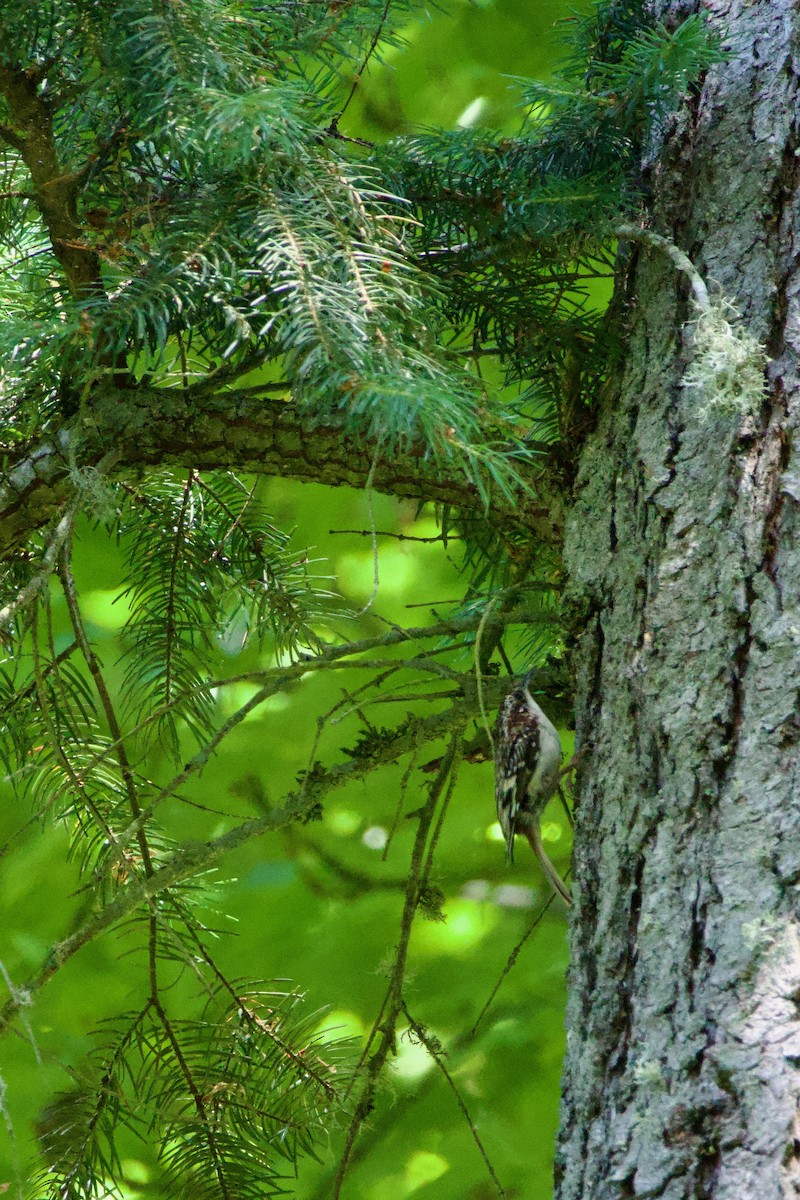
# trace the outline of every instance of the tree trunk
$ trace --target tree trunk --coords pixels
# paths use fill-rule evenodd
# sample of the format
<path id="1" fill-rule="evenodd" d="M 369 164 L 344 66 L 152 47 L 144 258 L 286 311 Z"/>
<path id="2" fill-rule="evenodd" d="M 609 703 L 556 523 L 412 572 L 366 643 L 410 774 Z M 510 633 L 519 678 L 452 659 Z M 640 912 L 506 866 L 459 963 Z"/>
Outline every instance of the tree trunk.
<path id="1" fill-rule="evenodd" d="M 712 286 L 738 305 L 745 326 L 767 347 L 767 391 L 734 414 L 711 409 L 680 380 L 693 353 L 687 283 L 657 249 L 641 246 L 629 273 L 631 311 L 625 332 L 626 360 L 619 388 L 603 402 L 597 431 L 585 448 L 567 540 L 567 558 L 582 629 L 578 649 L 578 739 L 587 746 L 576 833 L 572 960 L 557 1194 L 561 1200 L 643 1197 L 761 1200 L 800 1195 L 800 933 L 800 789 L 797 782 L 800 733 L 800 464 L 794 438 L 800 410 L 796 357 L 800 335 L 800 288 L 795 247 L 800 245 L 800 159 L 796 109 L 800 15 L 789 0 L 714 0 L 706 6 L 730 58 L 710 71 L 700 94 L 668 138 L 653 172 L 652 228 L 683 247 Z M 661 6 L 664 20 L 686 15 L 687 5 Z"/>

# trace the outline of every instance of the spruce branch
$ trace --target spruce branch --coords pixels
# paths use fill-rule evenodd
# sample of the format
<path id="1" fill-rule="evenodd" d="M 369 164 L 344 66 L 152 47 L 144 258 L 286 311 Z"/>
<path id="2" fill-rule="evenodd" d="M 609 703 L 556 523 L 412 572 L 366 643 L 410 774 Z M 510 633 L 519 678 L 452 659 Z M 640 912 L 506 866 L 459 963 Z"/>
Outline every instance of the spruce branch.
<path id="1" fill-rule="evenodd" d="M 79 175 L 65 171 L 60 160 L 53 125 L 53 111 L 40 89 L 38 75 L 14 66 L 0 66 L 0 92 L 6 101 L 14 126 L 5 128 L 1 135 L 20 155 L 30 173 L 34 194 L 56 258 L 63 269 L 69 290 L 77 299 L 102 289 L 99 257 L 83 240 L 83 232 L 76 218 Z"/>
<path id="2" fill-rule="evenodd" d="M 448 732 L 462 730 L 474 711 L 474 703 L 465 701 L 453 704 L 447 712 L 423 718 L 411 718 L 368 757 L 356 757 L 345 763 L 313 772 L 300 793 L 292 793 L 265 815 L 243 823 L 226 833 L 199 845 L 178 850 L 164 860 L 149 877 L 129 880 L 120 894 L 71 933 L 52 946 L 38 971 L 12 995 L 0 1011 L 0 1034 L 18 1011 L 31 1003 L 33 996 L 81 949 L 144 905 L 148 906 L 160 894 L 210 869 L 232 852 L 251 841 L 294 822 L 312 820 L 323 798 L 336 787 L 368 776 L 380 766 L 394 762 L 427 741 L 436 741 Z M 134 822 L 117 838 L 121 844 L 138 832 L 139 822 Z M 140 819 L 145 823 L 151 814 L 146 809 Z"/>
<path id="3" fill-rule="evenodd" d="M 68 490 L 68 456 L 80 467 L 97 465 L 112 446 L 117 460 L 108 478 L 124 477 L 125 471 L 145 466 L 189 466 L 196 470 L 230 469 L 337 486 L 364 487 L 375 458 L 376 442 L 348 431 L 342 422 L 317 423 L 292 404 L 237 391 L 190 397 L 183 390 L 140 387 L 122 390 L 107 386 L 94 392 L 91 407 L 84 418 L 46 437 L 0 477 L 0 558 L 8 557 L 56 513 Z M 510 531 L 530 531 L 551 546 L 559 542 L 565 502 L 557 484 L 538 473 L 529 491 L 524 488 L 509 494 L 492 486 L 486 504 L 475 484 L 455 464 L 445 465 L 430 457 L 424 444 L 410 442 L 406 448 L 377 458 L 372 486 L 384 494 L 439 503 L 482 519 L 486 513 L 494 526 Z"/>

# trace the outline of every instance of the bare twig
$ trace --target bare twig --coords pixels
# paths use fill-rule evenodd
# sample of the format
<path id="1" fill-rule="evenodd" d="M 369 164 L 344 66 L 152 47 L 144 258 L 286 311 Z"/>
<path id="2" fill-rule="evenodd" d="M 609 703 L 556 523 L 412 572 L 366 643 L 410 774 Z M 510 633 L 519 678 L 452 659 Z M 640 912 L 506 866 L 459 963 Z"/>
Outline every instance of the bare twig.
<path id="1" fill-rule="evenodd" d="M 351 102 L 373 55 L 378 45 L 390 8 L 391 0 L 385 0 L 384 9 L 379 21 L 370 45 L 360 66 L 354 76 L 352 85 L 348 95 L 341 109 L 331 123 L 327 132 L 331 136 L 344 138 L 338 127 L 340 122 Z M 348 139 L 367 146 L 372 144 L 359 139 Z"/>
<path id="2" fill-rule="evenodd" d="M 480 1024 L 492 1005 L 496 996 L 507 976 L 512 969 L 523 947 L 532 936 L 541 923 L 556 898 L 554 891 L 549 896 L 528 928 L 512 950 L 500 976 L 469 1032 L 470 1039 L 475 1035 Z"/>
<path id="3" fill-rule="evenodd" d="M 707 312 L 710 306 L 710 300 L 706 283 L 691 260 L 675 243 L 651 230 L 642 227 L 630 225 L 621 225 L 613 231 L 618 238 L 637 241 L 661 250 L 672 262 L 674 266 L 688 278 L 696 301 L 701 311 Z"/>
<path id="4" fill-rule="evenodd" d="M 379 586 L 379 567 L 377 537 L 375 525 L 373 484 L 379 460 L 379 451 L 376 447 L 375 455 L 371 464 L 365 487 L 365 492 L 369 514 L 373 564 L 373 584 L 371 593 L 364 607 L 357 611 L 355 615 L 358 619 L 367 614 L 373 606 L 378 594 Z"/>
<path id="5" fill-rule="evenodd" d="M 400 541 L 405 541 L 428 544 L 442 543 L 444 539 L 442 534 L 431 537 L 424 537 L 384 530 L 344 529 L 330 529 L 328 533 L 332 535 L 347 534 L 368 537 L 376 536 L 390 538 Z M 463 539 L 453 535 L 448 535 L 448 541 L 459 541 Z"/>
<path id="6" fill-rule="evenodd" d="M 474 1141 L 482 1157 L 491 1180 L 501 1200 L 506 1195 L 480 1138 L 476 1127 L 463 1098 L 443 1059 L 443 1051 L 438 1039 L 434 1038 L 423 1025 L 414 1019 L 403 1000 L 401 1007 L 413 1035 L 425 1048 L 449 1086 L 464 1117 Z"/>
<path id="7" fill-rule="evenodd" d="M 385 1001 L 366 1043 L 362 1058 L 366 1063 L 363 1083 L 347 1133 L 332 1193 L 332 1200 L 338 1200 L 356 1140 L 364 1122 L 372 1110 L 380 1073 L 390 1053 L 395 1052 L 397 1020 L 402 1008 L 402 994 L 409 942 L 416 912 L 427 886 L 430 859 L 425 860 L 425 850 L 438 801 L 456 761 L 462 725 L 453 735 L 439 771 L 430 788 L 427 800 L 421 811 L 412 855 L 398 942 L 389 978 Z M 377 1033 L 381 1033 L 376 1048 L 367 1061 L 365 1057 Z"/>

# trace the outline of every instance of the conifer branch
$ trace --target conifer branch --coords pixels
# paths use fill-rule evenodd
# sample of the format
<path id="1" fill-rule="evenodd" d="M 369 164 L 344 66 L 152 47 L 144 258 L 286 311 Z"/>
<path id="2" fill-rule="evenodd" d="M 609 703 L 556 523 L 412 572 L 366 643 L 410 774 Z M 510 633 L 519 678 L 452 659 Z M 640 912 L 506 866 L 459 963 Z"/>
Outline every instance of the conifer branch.
<path id="1" fill-rule="evenodd" d="M 53 126 L 52 109 L 40 91 L 38 73 L 5 65 L 0 68 L 0 92 L 6 101 L 14 127 L 5 127 L 0 134 L 21 156 L 30 173 L 36 202 L 47 230 L 54 253 L 63 270 L 69 290 L 76 298 L 102 290 L 99 257 L 85 242 L 76 211 L 78 174 L 66 172 L 60 162 Z"/>
<path id="2" fill-rule="evenodd" d="M 67 425 L 42 440 L 0 478 L 0 559 L 7 557 L 50 518 L 69 494 L 68 459 L 71 455 L 79 467 L 96 466 L 111 448 L 117 456 L 110 478 L 140 466 L 189 466 L 197 470 L 230 469 L 337 486 L 364 487 L 375 457 L 375 442 L 347 432 L 342 425 L 318 423 L 297 405 L 234 391 L 207 396 L 187 395 L 180 389 L 138 387 L 129 389 L 97 388 L 84 418 Z M 373 487 L 384 494 L 430 501 L 482 517 L 485 507 L 475 485 L 452 464 L 444 464 L 428 455 L 426 446 L 410 443 L 404 450 L 381 456 L 374 471 Z M 498 488 L 491 489 L 489 515 L 494 526 L 511 532 L 526 530 L 548 545 L 559 544 L 565 501 L 556 484 L 538 475 L 534 494 L 520 490 L 508 497 Z"/>
<path id="3" fill-rule="evenodd" d="M 205 871 L 247 843 L 296 821 L 305 822 L 318 815 L 323 797 L 338 786 L 363 778 L 381 766 L 394 762 L 423 743 L 438 740 L 445 734 L 461 730 L 473 714 L 474 703 L 464 701 L 452 705 L 447 711 L 423 718 L 411 718 L 370 750 L 369 756 L 356 757 L 345 763 L 313 771 L 305 781 L 301 792 L 288 794 L 282 803 L 261 817 L 245 822 L 215 839 L 177 851 L 147 878 L 129 881 L 122 893 L 74 931 L 52 946 L 39 970 L 21 987 L 16 988 L 0 1012 L 0 1034 L 20 1010 L 30 1005 L 33 997 L 80 949 L 165 891 Z M 120 844 L 136 833 L 139 823 L 135 823 L 119 836 Z M 141 819 L 146 820 L 150 813 L 144 812 Z"/>

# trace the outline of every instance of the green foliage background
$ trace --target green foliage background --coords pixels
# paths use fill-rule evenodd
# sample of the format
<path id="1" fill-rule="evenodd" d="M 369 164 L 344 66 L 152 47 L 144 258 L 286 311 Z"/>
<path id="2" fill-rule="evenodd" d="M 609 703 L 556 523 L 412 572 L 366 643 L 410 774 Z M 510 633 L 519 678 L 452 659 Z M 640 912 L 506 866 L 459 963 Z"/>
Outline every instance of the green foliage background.
<path id="1" fill-rule="evenodd" d="M 444 923 L 418 920 L 412 939 L 408 996 L 412 1011 L 449 1049 L 448 1063 L 508 1195 L 549 1197 L 561 1051 L 566 952 L 563 915 L 553 906 L 512 970 L 475 1036 L 469 1032 L 519 940 L 549 892 L 531 857 L 520 852 L 514 869 L 506 867 L 494 826 L 492 764 L 464 764 L 438 848 L 434 880 L 445 892 Z M 397 932 L 414 823 L 401 819 L 386 861 L 363 841 L 366 830 L 391 828 L 400 793 L 402 770 L 390 768 L 328 797 L 321 821 L 261 839 L 228 859 L 210 897 L 209 923 L 221 929 L 216 961 L 232 976 L 288 977 L 319 1013 L 318 1024 L 358 1040 L 372 1025 L 386 985 L 384 972 Z M 422 1047 L 401 1040 L 391 1090 L 381 1097 L 344 1190 L 355 1197 L 495 1195 L 454 1098 Z M 62 1062 L 78 1064 L 102 1018 L 128 1008 L 142 959 L 126 957 L 125 931 L 94 941 L 38 995 L 29 1020 L 41 1063 L 25 1040 L 5 1040 L 2 1064 L 8 1117 L 2 1178 L 13 1187 L 15 1164 L 29 1161 L 33 1126 L 51 1096 L 65 1086 Z M 306 681 L 294 694 L 275 696 L 232 734 L 189 792 L 201 809 L 173 803 L 163 825 L 181 843 L 218 836 L 236 823 L 213 812 L 225 808 L 247 818 L 292 789 L 314 742 L 317 718 L 363 682 L 363 672 L 347 671 Z M 86 915 L 78 877 L 64 861 L 66 837 L 50 827 L 23 856 L 9 855 L 2 867 L 2 961 L 13 980 L 25 979 L 70 924 L 70 913 Z M 364 604 L 372 591 L 373 559 L 369 537 L 329 534 L 332 528 L 369 528 L 367 501 L 362 494 L 275 481 L 264 489 L 278 526 L 298 525 L 298 537 L 327 556 L 326 566 L 354 611 Z M 408 622 L 410 603 L 446 610 L 440 602 L 457 596 L 460 579 L 441 546 L 380 540 L 380 586 L 375 611 L 390 620 Z M 95 645 L 113 683 L 120 682 L 118 631 L 127 613 L 118 593 L 122 564 L 104 536 L 82 525 L 74 565 Z M 418 536 L 434 536 L 435 523 L 412 507 L 375 498 L 376 526 Z M 293 1194 L 308 1198 L 327 1195 L 337 1146 L 333 1140 L 330 1161 L 306 1162 Z M 564 870 L 568 836 L 563 816 L 553 807 L 544 826 L 551 852 Z M 150 1171 L 132 1146 L 123 1167 L 133 1196 Z M 257 652 L 219 656 L 218 670 L 233 673 L 261 666 Z M 2 837 L 9 840 L 26 817 L 7 796 L 2 811 Z M 333 761 L 344 730 L 339 724 L 322 736 L 318 753 L 324 764 Z M 415 769 L 405 792 L 405 811 L 416 810 L 427 775 Z M 256 688 L 246 683 L 226 690 L 222 716 L 245 701 Z M 410 702 L 398 714 L 368 707 L 365 714 L 379 727 L 420 706 Z M 359 622 L 365 636 L 382 631 L 382 623 L 368 615 Z M 316 848 L 362 878 L 344 879 Z M 361 719 L 353 712 L 343 725 L 355 741 Z M 338 626 L 354 636 L 354 622 L 342 618 Z M 148 765 L 155 774 L 160 764 L 157 749 Z M 67 621 L 54 596 L 56 619 Z"/>
<path id="2" fill-rule="evenodd" d="M 444 923 L 418 920 L 412 939 L 407 997 L 412 1011 L 448 1049 L 447 1062 L 507 1195 L 542 1200 L 552 1193 L 552 1150 L 557 1111 L 566 957 L 564 917 L 554 905 L 522 952 L 476 1032 L 471 1028 L 548 892 L 532 859 L 521 853 L 513 870 L 505 866 L 494 826 L 491 764 L 463 766 L 437 853 L 434 882 L 445 891 Z M 385 965 L 395 942 L 414 824 L 401 818 L 385 862 L 364 840 L 368 830 L 390 829 L 403 788 L 402 771 L 389 769 L 328 798 L 321 821 L 249 844 L 209 880 L 209 924 L 220 927 L 217 960 L 231 974 L 286 978 L 305 995 L 318 1025 L 358 1040 L 373 1023 L 385 985 Z M 342 127 L 350 135 L 379 140 L 395 133 L 470 124 L 510 132 L 520 125 L 519 94 L 508 76 L 545 77 L 558 54 L 554 21 L 569 15 L 564 3 L 521 0 L 473 3 L 451 1 L 406 28 L 404 46 L 390 49 L 357 90 Z M 379 1102 L 358 1145 L 344 1194 L 366 1200 L 409 1196 L 480 1200 L 496 1193 L 453 1095 L 422 1046 L 405 1037 Z M 91 943 L 39 996 L 29 1014 L 31 1039 L 5 1039 L 1 1063 L 5 1125 L 0 1162 L 0 1182 L 13 1192 L 36 1150 L 32 1142 L 49 1098 L 68 1084 L 63 1065 L 81 1062 L 103 1017 L 131 1006 L 130 991 L 139 962 L 128 958 L 125 929 Z M 184 843 L 219 835 L 234 823 L 214 810 L 230 809 L 246 818 L 290 790 L 308 762 L 319 719 L 363 678 L 354 671 L 320 675 L 263 706 L 227 740 L 190 791 L 198 808 L 173 802 L 164 824 Z M 65 834 L 50 825 L 20 853 L 6 854 L 0 866 L 0 959 L 10 981 L 23 980 L 90 901 L 80 889 L 77 864 L 64 863 Z M 279 529 L 295 527 L 297 548 L 309 546 L 354 612 L 365 604 L 372 590 L 373 560 L 370 538 L 331 529 L 369 529 L 371 516 L 366 495 L 273 480 L 261 494 Z M 408 623 L 411 605 L 419 605 L 419 624 L 460 596 L 457 547 L 380 538 L 380 590 L 372 613 L 334 621 L 349 639 L 383 630 L 378 617 Z M 96 649 L 112 682 L 119 682 L 122 552 L 99 530 L 82 523 L 75 545 L 75 569 Z M 425 512 L 375 496 L 374 517 L 377 529 L 433 537 L 437 527 Z M 288 1191 L 305 1200 L 327 1196 L 339 1148 L 335 1136 L 319 1163 L 309 1159 Z M 133 1143 L 121 1149 L 126 1193 L 150 1196 L 151 1165 Z M 549 849 L 564 871 L 569 847 L 564 817 L 552 808 L 544 825 Z M 271 664 L 256 651 L 220 647 L 218 669 L 231 673 Z M 342 724 L 323 728 L 318 757 L 330 763 L 345 730 L 356 736 L 361 718 L 351 711 Z M 0 827 L 5 844 L 27 819 L 3 784 Z M 417 766 L 404 787 L 405 810 L 415 810 L 425 776 Z M 397 720 L 395 706 L 365 710 L 378 726 Z M 248 698 L 248 684 L 216 701 L 234 707 Z M 55 620 L 68 625 L 54 588 Z M 409 702 L 401 711 L 427 711 L 424 702 Z M 159 769 L 157 748 L 150 769 Z"/>

